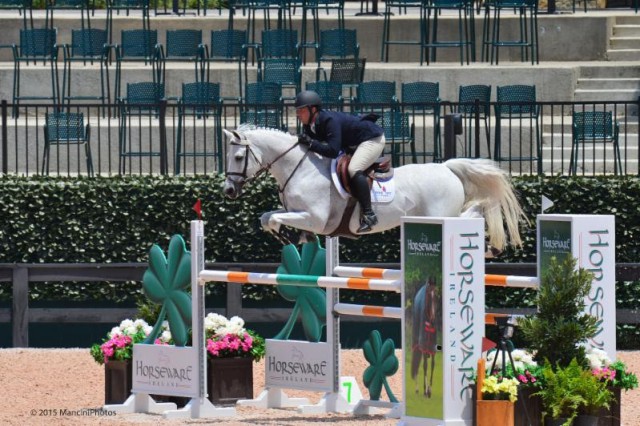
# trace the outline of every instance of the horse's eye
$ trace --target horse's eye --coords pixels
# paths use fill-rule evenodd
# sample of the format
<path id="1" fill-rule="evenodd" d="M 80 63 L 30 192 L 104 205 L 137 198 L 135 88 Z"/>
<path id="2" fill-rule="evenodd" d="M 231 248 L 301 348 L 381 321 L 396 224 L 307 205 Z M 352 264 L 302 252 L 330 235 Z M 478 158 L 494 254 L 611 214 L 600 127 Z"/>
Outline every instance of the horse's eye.
<path id="1" fill-rule="evenodd" d="M 244 147 L 243 149 L 239 149 L 235 154 L 235 159 L 238 160 L 242 160 L 244 157 L 246 153 L 246 149 Z"/>

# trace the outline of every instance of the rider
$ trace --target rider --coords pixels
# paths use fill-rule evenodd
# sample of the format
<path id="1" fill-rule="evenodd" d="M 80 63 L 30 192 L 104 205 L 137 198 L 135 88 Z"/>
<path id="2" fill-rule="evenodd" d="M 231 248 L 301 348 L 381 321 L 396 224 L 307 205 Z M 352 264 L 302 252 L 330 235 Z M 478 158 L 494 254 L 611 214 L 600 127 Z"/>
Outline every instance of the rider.
<path id="1" fill-rule="evenodd" d="M 376 116 L 372 114 L 360 117 L 340 112 L 326 111 L 321 108 L 322 103 L 319 95 L 313 91 L 301 91 L 296 97 L 295 105 L 297 118 L 303 123 L 303 133 L 299 135 L 299 142 L 308 146 L 310 150 L 326 157 L 335 158 L 343 151 L 353 156 L 348 167 L 351 191 L 360 204 L 362 212 L 358 233 L 369 232 L 378 220 L 372 209 L 368 179 L 364 172 L 369 167 L 381 156 L 385 145 L 384 130 L 375 123 Z"/>

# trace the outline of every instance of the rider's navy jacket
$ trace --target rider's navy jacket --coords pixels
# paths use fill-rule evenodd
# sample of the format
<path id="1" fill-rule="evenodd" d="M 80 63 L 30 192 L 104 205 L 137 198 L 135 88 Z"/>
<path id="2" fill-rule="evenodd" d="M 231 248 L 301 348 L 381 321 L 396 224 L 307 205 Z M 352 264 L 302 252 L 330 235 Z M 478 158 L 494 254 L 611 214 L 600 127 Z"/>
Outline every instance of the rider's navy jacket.
<path id="1" fill-rule="evenodd" d="M 332 158 L 336 158 L 342 150 L 351 154 L 360 143 L 373 139 L 380 136 L 384 133 L 383 129 L 374 122 L 377 117 L 373 116 L 365 116 L 361 117 L 339 112 L 320 110 L 316 116 L 314 132 L 309 125 L 303 125 L 303 132 L 315 139 L 311 142 L 310 149 L 315 152 L 326 157 Z"/>

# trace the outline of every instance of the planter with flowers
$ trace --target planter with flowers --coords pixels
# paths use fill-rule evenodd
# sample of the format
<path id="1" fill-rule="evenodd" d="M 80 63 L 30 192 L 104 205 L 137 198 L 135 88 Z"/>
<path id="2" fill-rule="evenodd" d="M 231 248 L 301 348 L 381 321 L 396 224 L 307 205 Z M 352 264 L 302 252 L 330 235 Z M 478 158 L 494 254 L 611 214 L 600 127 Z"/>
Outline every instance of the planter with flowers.
<path id="1" fill-rule="evenodd" d="M 542 408 L 540 398 L 534 394 L 540 387 L 540 378 L 542 374 L 541 368 L 533 358 L 533 354 L 528 351 L 521 349 L 513 349 L 511 352 L 512 366 L 511 362 L 506 362 L 504 369 L 502 363 L 503 359 L 500 355 L 500 351 L 495 350 L 488 352 L 486 364 L 489 370 L 493 365 L 493 371 L 486 370 L 487 377 L 494 376 L 499 379 L 505 377 L 517 380 L 518 384 L 517 391 L 517 397 L 514 408 L 514 426 L 539 426 Z"/>
<path id="2" fill-rule="evenodd" d="M 477 390 L 476 413 L 476 422 L 477 426 L 492 426 L 496 424 L 507 426 L 514 426 L 514 404 L 518 397 L 518 387 L 519 383 L 517 379 L 493 374 L 485 375 L 485 360 L 481 359 L 478 364 Z"/>
<path id="3" fill-rule="evenodd" d="M 229 319 L 219 314 L 211 313 L 205 317 L 204 323 L 207 354 L 207 377 L 208 399 L 215 405 L 235 404 L 239 399 L 253 399 L 253 362 L 262 359 L 265 354 L 265 340 L 253 331 L 244 328 L 244 321 L 236 316 Z"/>
<path id="4" fill-rule="evenodd" d="M 619 360 L 612 362 L 604 351 L 597 349 L 587 349 L 586 355 L 592 374 L 601 382 L 605 384 L 612 397 L 609 403 L 609 408 L 603 407 L 599 409 L 592 409 L 590 415 L 598 417 L 598 426 L 620 426 L 621 422 L 621 397 L 622 391 L 634 389 L 638 387 L 638 378 L 633 372 L 629 371 L 623 361 Z"/>
<path id="5" fill-rule="evenodd" d="M 141 342 L 148 336 L 152 329 L 147 322 L 141 319 L 132 320 L 126 319 L 108 333 L 101 343 L 94 344 L 90 350 L 91 355 L 98 364 L 105 365 L 105 404 L 123 404 L 131 393 L 132 375 L 131 369 L 132 365 L 133 345 Z M 171 337 L 169 331 L 165 330 L 155 342 L 159 344 L 169 344 Z"/>

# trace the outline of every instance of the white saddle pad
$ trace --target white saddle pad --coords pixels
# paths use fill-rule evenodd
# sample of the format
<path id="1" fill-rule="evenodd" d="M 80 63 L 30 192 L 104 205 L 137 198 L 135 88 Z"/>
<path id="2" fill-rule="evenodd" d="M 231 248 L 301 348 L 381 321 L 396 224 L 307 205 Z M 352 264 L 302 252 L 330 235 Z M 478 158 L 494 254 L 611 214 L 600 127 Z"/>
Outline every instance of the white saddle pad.
<path id="1" fill-rule="evenodd" d="M 393 177 L 383 181 L 374 180 L 371 190 L 371 199 L 372 203 L 389 203 L 393 201 L 395 194 L 395 181 Z M 350 196 L 344 189 L 341 184 L 337 172 L 337 168 L 338 158 L 332 159 L 331 166 L 331 177 L 334 185 L 338 192 L 344 199 L 348 199 Z"/>

